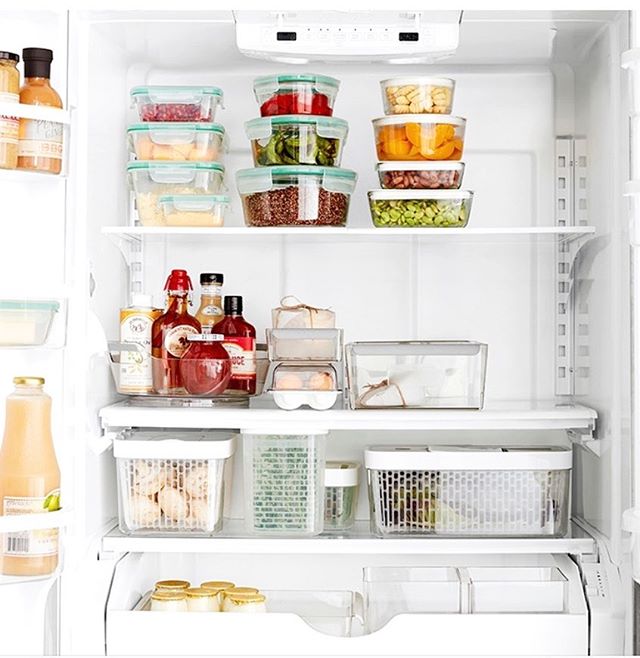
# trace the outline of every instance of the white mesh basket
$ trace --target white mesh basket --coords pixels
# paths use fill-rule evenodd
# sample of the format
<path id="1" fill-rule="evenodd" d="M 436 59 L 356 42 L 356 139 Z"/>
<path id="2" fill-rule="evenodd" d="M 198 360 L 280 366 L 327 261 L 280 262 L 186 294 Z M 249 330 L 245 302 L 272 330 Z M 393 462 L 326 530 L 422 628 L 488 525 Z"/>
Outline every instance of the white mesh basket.
<path id="1" fill-rule="evenodd" d="M 382 446 L 368 448 L 365 454 L 365 463 L 367 470 L 372 531 L 379 535 L 402 534 L 427 534 L 469 536 L 563 536 L 567 533 L 571 451 L 563 448 L 527 449 L 503 448 L 467 449 L 460 447 L 401 447 Z"/>
<path id="2" fill-rule="evenodd" d="M 141 534 L 161 534 L 173 532 L 211 534 L 221 530 L 222 519 L 225 467 L 234 452 L 235 440 L 229 434 L 218 432 L 129 431 L 114 441 L 114 454 L 117 463 L 119 510 L 119 526 L 122 532 Z"/>

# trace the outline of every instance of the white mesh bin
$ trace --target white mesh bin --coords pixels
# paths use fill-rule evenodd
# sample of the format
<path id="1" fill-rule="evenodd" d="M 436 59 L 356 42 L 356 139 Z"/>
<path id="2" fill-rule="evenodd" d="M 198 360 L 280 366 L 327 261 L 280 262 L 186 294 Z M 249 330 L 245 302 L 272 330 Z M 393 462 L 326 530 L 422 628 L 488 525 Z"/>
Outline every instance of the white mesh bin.
<path id="1" fill-rule="evenodd" d="M 254 429 L 242 430 L 244 459 L 245 519 L 247 531 L 254 534 L 301 535 L 315 535 L 322 532 L 324 519 L 324 479 L 326 432 L 316 430 L 312 433 L 302 431 L 296 434 L 292 427 L 286 434 Z"/>
<path id="2" fill-rule="evenodd" d="M 518 537 L 549 536 L 558 537 L 567 534 L 570 475 L 572 454 L 570 449 L 550 447 L 541 448 L 473 448 L 463 447 L 373 446 L 365 451 L 365 465 L 367 470 L 372 532 L 381 535 L 420 535 L 429 534 L 463 536 L 507 536 Z"/>
<path id="3" fill-rule="evenodd" d="M 235 450 L 235 440 L 229 433 L 210 431 L 147 431 L 133 430 L 124 433 L 114 441 L 114 455 L 117 464 L 119 511 L 119 526 L 121 531 L 128 534 L 157 534 L 174 533 L 213 534 L 222 528 L 222 519 L 225 467 Z"/>

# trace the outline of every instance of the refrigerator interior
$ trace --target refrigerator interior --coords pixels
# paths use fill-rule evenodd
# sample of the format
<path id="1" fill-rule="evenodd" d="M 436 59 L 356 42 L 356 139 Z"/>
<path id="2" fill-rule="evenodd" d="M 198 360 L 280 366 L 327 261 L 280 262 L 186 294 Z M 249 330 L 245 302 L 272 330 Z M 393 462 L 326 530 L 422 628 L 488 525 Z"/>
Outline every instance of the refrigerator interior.
<path id="1" fill-rule="evenodd" d="M 331 588 L 358 590 L 365 566 L 427 566 L 435 557 L 392 551 L 388 554 L 317 555 L 319 581 L 308 571 L 309 551 L 287 544 L 287 557 L 268 555 L 258 542 L 254 553 L 208 555 L 189 548 L 183 556 L 156 541 L 154 549 L 121 554 L 101 548 L 102 536 L 112 528 L 117 512 L 114 460 L 98 416 L 100 408 L 118 401 L 109 372 L 106 341 L 118 338 L 118 309 L 128 304 L 132 289 L 153 294 L 156 305 L 163 305 L 162 287 L 170 269 L 225 272 L 224 294 L 243 294 L 246 317 L 263 337 L 272 309 L 288 293 L 314 306 L 332 306 L 347 342 L 358 340 L 469 339 L 489 344 L 486 406 L 506 403 L 521 409 L 554 401 L 582 404 L 598 412 L 595 438 L 541 429 L 492 431 L 344 430 L 330 433 L 328 453 L 331 458 L 362 460 L 362 448 L 371 443 L 573 443 L 572 519 L 603 539 L 614 568 L 625 568 L 621 515 L 630 500 L 630 372 L 631 366 L 629 241 L 623 185 L 628 176 L 626 85 L 618 57 L 628 46 L 629 14 L 624 12 L 464 12 L 459 47 L 454 56 L 428 66 L 361 62 L 311 63 L 302 68 L 341 79 L 334 115 L 350 122 L 342 165 L 359 173 L 349 213 L 349 228 L 370 228 L 366 190 L 378 187 L 371 119 L 383 115 L 379 81 L 396 75 L 441 74 L 457 80 L 453 114 L 467 118 L 464 188 L 475 192 L 469 228 L 504 228 L 501 235 L 474 234 L 445 237 L 315 234 L 260 235 L 257 230 L 196 239 L 185 235 L 151 235 L 140 240 L 142 252 L 133 252 L 127 235 L 104 235 L 103 228 L 129 226 L 130 197 L 126 177 L 126 126 L 136 119 L 129 105 L 129 88 L 144 84 L 215 84 L 225 91 L 225 109 L 218 114 L 231 142 L 224 166 L 233 210 L 225 225 L 243 227 L 242 208 L 235 188 L 234 171 L 252 166 L 243 123 L 259 114 L 251 83 L 257 75 L 302 70 L 300 66 L 247 58 L 237 51 L 232 12 L 71 12 L 69 19 L 69 107 L 73 108 L 69 174 L 56 223 L 31 199 L 33 224 L 52 232 L 37 239 L 50 259 L 67 245 L 65 264 L 55 262 L 71 298 L 65 365 L 50 364 L 67 378 L 67 389 L 54 389 L 73 421 L 57 425 L 58 451 L 74 521 L 67 534 L 68 555 L 62 585 L 62 652 L 84 653 L 109 652 L 109 611 L 123 612 L 159 578 L 193 570 L 255 583 L 269 573 L 267 588 L 320 587 L 331 573 Z M 556 169 L 560 137 L 575 137 L 582 161 L 574 216 L 580 225 L 595 227 L 595 234 L 563 241 L 551 236 L 510 233 L 510 228 L 552 227 L 567 209 Z M 242 512 L 241 447 L 234 458 L 233 491 L 226 510 L 232 528 L 240 527 Z M 572 313 L 563 316 L 557 293 L 560 261 L 570 268 Z M 561 372 L 559 343 L 574 352 L 575 373 Z M 369 508 L 363 482 L 356 515 L 365 534 Z M 62 56 L 67 18 L 51 14 L 47 27 L 65 19 L 53 48 Z M 581 639 L 573 648 L 586 651 L 586 613 L 574 631 Z M 621 647 L 622 637 L 605 637 L 604 648 Z M 12 597 L 9 586 L 0 589 L 3 611 Z M 91 588 L 90 603 L 77 595 L 79 586 Z M 139 565 L 135 582 L 130 578 L 131 565 Z M 507 566 L 514 556 L 506 555 L 496 561 Z M 11 253 L 2 265 L 17 261 Z"/>

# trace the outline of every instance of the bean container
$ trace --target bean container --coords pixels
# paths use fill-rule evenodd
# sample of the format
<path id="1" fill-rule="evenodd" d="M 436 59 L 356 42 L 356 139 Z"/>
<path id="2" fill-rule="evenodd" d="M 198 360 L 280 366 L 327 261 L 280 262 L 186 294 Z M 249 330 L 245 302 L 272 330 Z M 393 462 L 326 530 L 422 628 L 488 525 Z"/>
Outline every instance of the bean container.
<path id="1" fill-rule="evenodd" d="M 354 524 L 358 497 L 359 471 L 360 465 L 355 462 L 348 462 L 330 461 L 326 464 L 324 481 L 325 485 L 325 518 L 324 531 L 344 531 L 350 529 Z"/>
<path id="2" fill-rule="evenodd" d="M 216 109 L 223 103 L 223 91 L 217 87 L 211 86 L 161 86 L 156 85 L 133 87 L 130 92 L 132 104 L 137 110 L 141 121 L 150 122 L 211 122 L 215 120 Z"/>
<path id="3" fill-rule="evenodd" d="M 464 163 L 451 161 L 439 162 L 380 162 L 376 167 L 382 189 L 460 189 L 464 170 Z"/>

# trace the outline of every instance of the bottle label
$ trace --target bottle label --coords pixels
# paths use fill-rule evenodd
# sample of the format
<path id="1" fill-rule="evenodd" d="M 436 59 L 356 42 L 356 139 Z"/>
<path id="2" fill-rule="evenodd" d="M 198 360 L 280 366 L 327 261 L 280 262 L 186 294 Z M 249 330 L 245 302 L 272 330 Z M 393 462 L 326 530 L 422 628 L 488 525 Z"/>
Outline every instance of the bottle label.
<path id="1" fill-rule="evenodd" d="M 5 533 L 3 544 L 3 553 L 8 556 L 41 556 L 56 555 L 58 551 L 58 540 L 59 532 L 57 528 L 47 528 L 35 530 Z M 60 489 L 55 489 L 45 497 L 21 497 L 5 496 L 3 500 L 3 512 L 5 516 L 41 513 L 60 509 Z"/>
<path id="2" fill-rule="evenodd" d="M 232 377 L 251 379 L 256 378 L 256 353 L 255 338 L 249 337 L 225 337 L 222 345 L 226 350 L 230 356 L 232 367 Z"/>
<path id="3" fill-rule="evenodd" d="M 63 148 L 63 128 L 61 123 L 39 120 L 23 119 L 23 128 L 21 137 L 19 141 L 18 150 L 18 157 L 44 157 L 61 160 Z"/>
<path id="4" fill-rule="evenodd" d="M 0 144 L 5 144 L 18 145 L 19 118 L 7 115 L 0 115 Z M 19 95 L 7 92 L 0 92 L 0 102 L 7 103 L 19 103 Z"/>
<path id="5" fill-rule="evenodd" d="M 129 392 L 137 392 L 144 393 L 153 391 L 151 348 L 152 326 L 155 319 L 161 314 L 161 310 L 154 310 L 144 311 L 123 309 L 121 313 L 120 340 L 125 343 L 132 343 L 141 346 L 143 351 L 123 351 L 120 355 L 120 388 Z"/>
<path id="6" fill-rule="evenodd" d="M 164 338 L 164 347 L 167 352 L 176 358 L 180 358 L 186 350 L 188 346 L 187 336 L 197 334 L 199 333 L 197 329 L 191 325 L 179 325 L 174 327 L 173 327 L 166 332 Z"/>

